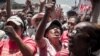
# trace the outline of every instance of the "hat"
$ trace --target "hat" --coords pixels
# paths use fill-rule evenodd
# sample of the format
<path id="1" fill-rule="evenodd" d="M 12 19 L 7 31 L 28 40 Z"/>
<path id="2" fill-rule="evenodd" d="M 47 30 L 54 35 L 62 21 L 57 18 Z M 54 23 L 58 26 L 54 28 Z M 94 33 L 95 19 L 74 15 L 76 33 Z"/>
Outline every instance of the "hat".
<path id="1" fill-rule="evenodd" d="M 52 21 L 51 21 L 47 23 L 45 33 L 47 32 L 49 27 L 53 25 L 56 25 L 60 27 L 61 33 L 61 35 L 63 31 L 62 26 L 62 25 L 58 20 L 54 20 Z"/>
<path id="2" fill-rule="evenodd" d="M 12 22 L 19 26 L 21 26 L 21 24 L 24 28 L 24 23 L 21 19 L 20 17 L 16 16 L 10 16 L 12 17 L 8 18 L 7 23 L 10 22 Z"/>
<path id="3" fill-rule="evenodd" d="M 45 14 L 45 13 L 42 12 L 40 13 L 35 14 L 32 18 L 32 20 L 36 20 L 38 18 L 43 18 Z"/>

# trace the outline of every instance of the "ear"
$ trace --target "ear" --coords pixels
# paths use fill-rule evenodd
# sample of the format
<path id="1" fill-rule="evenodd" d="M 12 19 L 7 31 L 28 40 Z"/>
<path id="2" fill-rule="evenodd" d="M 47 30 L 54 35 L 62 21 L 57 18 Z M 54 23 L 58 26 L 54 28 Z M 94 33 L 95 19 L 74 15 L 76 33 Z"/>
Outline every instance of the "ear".
<path id="1" fill-rule="evenodd" d="M 48 37 L 48 33 L 46 31 L 45 36 L 47 39 Z"/>
<path id="2" fill-rule="evenodd" d="M 21 27 L 21 29 L 22 35 L 24 33 L 25 29 Z"/>

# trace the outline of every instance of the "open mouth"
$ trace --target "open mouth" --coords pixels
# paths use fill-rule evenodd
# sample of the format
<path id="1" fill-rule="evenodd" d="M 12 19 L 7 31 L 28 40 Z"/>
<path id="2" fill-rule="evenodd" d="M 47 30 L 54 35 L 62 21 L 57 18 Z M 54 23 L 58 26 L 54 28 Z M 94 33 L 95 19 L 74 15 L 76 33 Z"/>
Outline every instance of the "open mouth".
<path id="1" fill-rule="evenodd" d="M 60 38 L 60 34 L 58 33 L 56 33 L 55 36 L 59 36 Z"/>

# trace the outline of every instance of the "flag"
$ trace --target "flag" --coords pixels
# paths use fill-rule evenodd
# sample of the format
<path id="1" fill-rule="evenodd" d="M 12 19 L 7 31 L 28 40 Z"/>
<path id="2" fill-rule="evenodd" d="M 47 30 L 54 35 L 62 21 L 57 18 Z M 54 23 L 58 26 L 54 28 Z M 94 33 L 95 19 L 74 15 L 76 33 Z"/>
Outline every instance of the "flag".
<path id="1" fill-rule="evenodd" d="M 80 3 L 79 7 L 79 11 L 80 13 L 84 13 L 86 10 L 91 11 L 92 11 L 92 4 L 90 0 L 81 0 Z"/>

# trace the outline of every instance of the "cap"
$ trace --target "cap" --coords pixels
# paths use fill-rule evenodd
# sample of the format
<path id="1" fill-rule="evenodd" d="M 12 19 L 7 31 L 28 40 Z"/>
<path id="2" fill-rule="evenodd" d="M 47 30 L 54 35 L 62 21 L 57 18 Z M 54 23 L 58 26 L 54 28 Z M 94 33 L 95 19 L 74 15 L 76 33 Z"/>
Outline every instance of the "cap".
<path id="1" fill-rule="evenodd" d="M 49 27 L 53 25 L 56 25 L 60 27 L 61 33 L 61 35 L 63 31 L 62 26 L 62 25 L 58 20 L 54 20 L 52 21 L 51 21 L 47 23 L 45 33 L 47 32 Z"/>
<path id="2" fill-rule="evenodd" d="M 20 17 L 16 16 L 10 16 L 12 17 L 8 18 L 7 23 L 10 22 L 12 22 L 19 26 L 22 25 L 24 28 L 24 23 L 21 19 Z"/>

